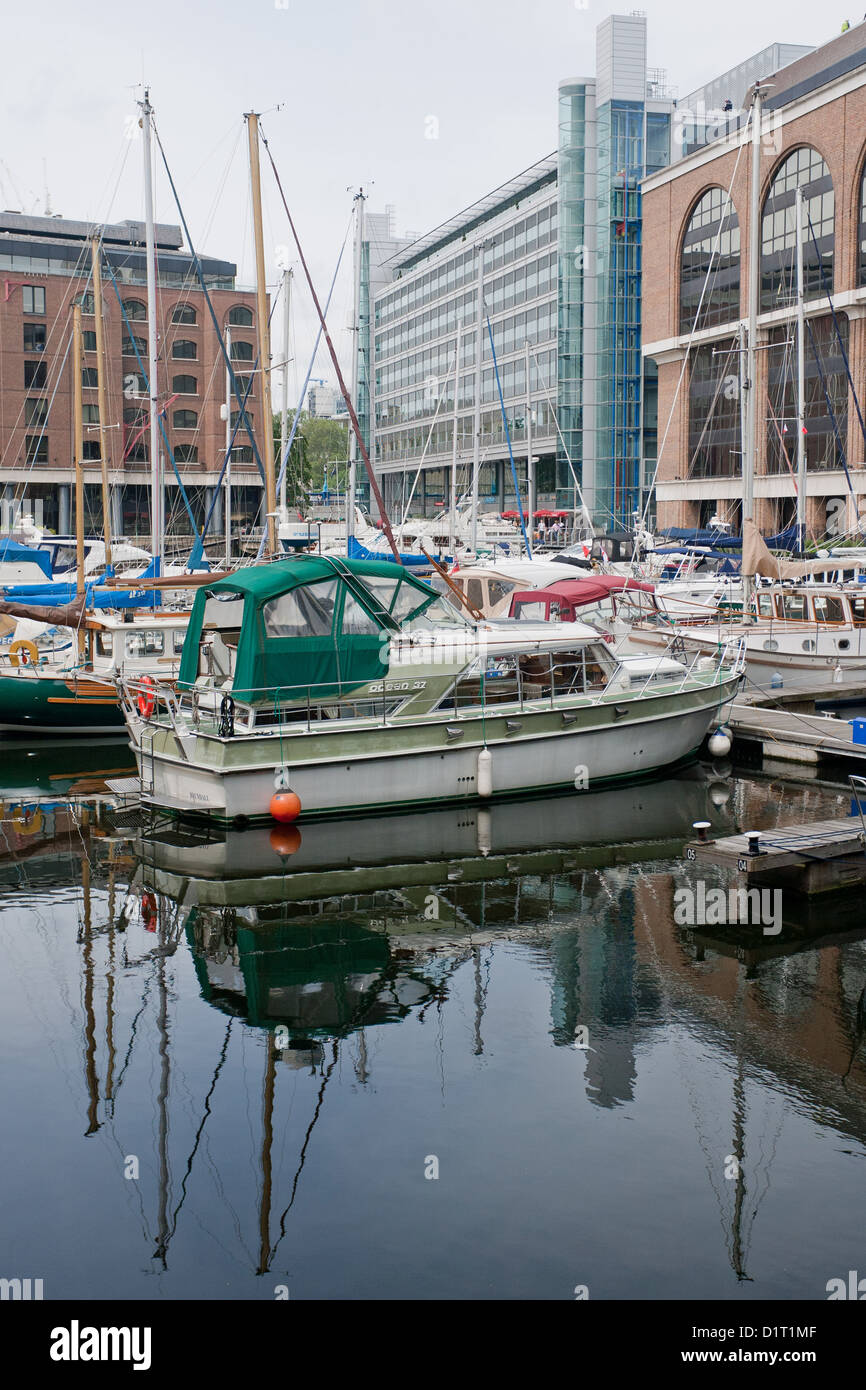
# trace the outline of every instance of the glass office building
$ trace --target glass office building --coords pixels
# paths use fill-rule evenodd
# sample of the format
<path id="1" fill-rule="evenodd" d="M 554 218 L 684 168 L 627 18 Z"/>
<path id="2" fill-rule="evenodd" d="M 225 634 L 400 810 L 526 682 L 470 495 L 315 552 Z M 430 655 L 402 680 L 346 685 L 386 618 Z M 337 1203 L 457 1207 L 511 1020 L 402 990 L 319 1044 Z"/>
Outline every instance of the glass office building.
<path id="1" fill-rule="evenodd" d="M 516 508 L 515 477 L 524 505 L 529 501 L 529 457 L 534 460 L 536 506 L 576 508 L 581 496 L 594 524 L 605 531 L 631 525 L 654 464 L 655 414 L 654 379 L 644 380 L 640 335 L 641 253 L 640 178 L 669 161 L 672 102 L 659 75 L 646 67 L 646 18 L 632 15 L 608 17 L 597 29 L 596 76 L 560 84 L 557 150 L 421 238 L 384 257 L 372 239 L 365 239 L 361 265 L 363 334 L 364 428 L 391 515 L 433 513 L 448 505 L 452 463 L 457 465 L 458 495 L 468 497 L 477 456 L 481 508 L 498 511 Z M 373 255 L 381 285 L 369 283 Z"/>

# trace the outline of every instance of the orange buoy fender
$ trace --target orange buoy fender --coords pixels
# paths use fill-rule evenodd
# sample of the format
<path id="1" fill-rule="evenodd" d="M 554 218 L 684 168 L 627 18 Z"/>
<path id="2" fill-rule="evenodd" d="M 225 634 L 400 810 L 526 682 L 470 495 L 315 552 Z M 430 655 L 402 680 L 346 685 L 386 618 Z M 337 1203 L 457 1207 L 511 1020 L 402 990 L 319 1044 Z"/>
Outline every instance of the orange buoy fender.
<path id="1" fill-rule="evenodd" d="M 288 789 L 275 792 L 271 799 L 269 808 L 271 816 L 276 820 L 282 823 L 291 823 L 297 819 L 301 811 L 301 802 L 297 794 Z"/>
<path id="2" fill-rule="evenodd" d="M 269 836 L 269 843 L 274 852 L 284 859 L 297 852 L 302 842 L 301 832 L 296 825 L 280 825 L 272 829 Z"/>

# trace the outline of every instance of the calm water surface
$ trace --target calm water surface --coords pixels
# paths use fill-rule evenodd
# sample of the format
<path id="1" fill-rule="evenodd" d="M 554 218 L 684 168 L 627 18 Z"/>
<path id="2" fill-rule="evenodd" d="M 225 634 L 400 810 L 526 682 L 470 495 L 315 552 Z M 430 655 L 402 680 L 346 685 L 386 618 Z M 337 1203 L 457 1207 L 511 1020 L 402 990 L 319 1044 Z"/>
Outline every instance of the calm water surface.
<path id="1" fill-rule="evenodd" d="M 116 746 L 65 756 L 59 749 L 4 758 L 0 844 L 0 1013 L 2 1033 L 2 1275 L 44 1278 L 45 1298 L 271 1298 L 284 1285 L 292 1298 L 569 1299 L 585 1284 L 592 1298 L 826 1299 L 826 1280 L 863 1267 L 866 1160 L 866 920 L 862 895 L 811 911 L 785 900 L 783 932 L 676 926 L 673 892 L 695 878 L 681 851 L 692 821 L 706 817 L 721 832 L 849 813 L 845 789 L 718 777 L 705 768 L 660 784 L 521 805 L 205 837 L 116 807 L 98 791 L 102 774 L 122 770 L 127 754 Z"/>

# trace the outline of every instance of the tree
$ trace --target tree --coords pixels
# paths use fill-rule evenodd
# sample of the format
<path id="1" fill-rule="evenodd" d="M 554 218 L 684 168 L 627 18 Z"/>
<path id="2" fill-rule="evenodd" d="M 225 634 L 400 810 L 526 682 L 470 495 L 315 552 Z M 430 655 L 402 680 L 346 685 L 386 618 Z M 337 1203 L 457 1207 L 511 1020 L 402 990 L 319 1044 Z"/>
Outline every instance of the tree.
<path id="1" fill-rule="evenodd" d="M 286 490 L 287 504 L 294 507 L 302 507 L 309 491 L 314 490 L 306 441 L 301 424 L 298 429 L 293 440 L 286 472 Z M 274 414 L 273 419 L 275 466 L 278 480 L 282 461 L 281 419 L 280 414 Z M 288 411 L 288 433 L 290 436 L 295 412 Z"/>
<path id="2" fill-rule="evenodd" d="M 348 455 L 349 425 L 338 420 L 313 417 L 303 410 L 292 447 L 287 472 L 287 496 L 294 505 L 301 505 L 307 493 L 321 491 L 324 479 L 325 467 L 329 466 L 329 487 L 334 490 L 336 480 L 331 466 L 336 463 L 344 465 Z M 280 415 L 274 414 L 275 457 L 281 460 Z M 295 412 L 288 412 L 288 426 L 290 434 Z M 341 485 L 345 478 L 345 466 L 338 473 Z"/>

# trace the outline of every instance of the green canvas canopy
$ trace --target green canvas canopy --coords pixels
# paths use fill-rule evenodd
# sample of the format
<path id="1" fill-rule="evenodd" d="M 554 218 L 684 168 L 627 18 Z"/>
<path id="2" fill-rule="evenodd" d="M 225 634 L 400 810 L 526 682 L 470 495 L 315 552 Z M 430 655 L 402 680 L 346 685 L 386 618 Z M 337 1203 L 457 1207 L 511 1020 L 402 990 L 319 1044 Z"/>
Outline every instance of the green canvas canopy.
<path id="1" fill-rule="evenodd" d="M 440 598 L 429 586 L 390 563 L 321 556 L 299 556 L 292 559 L 246 569 L 203 588 L 196 597 L 185 640 L 178 685 L 181 690 L 190 690 L 201 673 L 202 650 L 217 685 L 227 685 L 235 699 L 255 703 L 302 698 L 331 698 L 383 676 L 387 669 L 389 636 Z"/>

